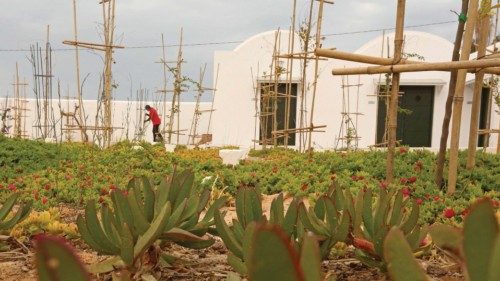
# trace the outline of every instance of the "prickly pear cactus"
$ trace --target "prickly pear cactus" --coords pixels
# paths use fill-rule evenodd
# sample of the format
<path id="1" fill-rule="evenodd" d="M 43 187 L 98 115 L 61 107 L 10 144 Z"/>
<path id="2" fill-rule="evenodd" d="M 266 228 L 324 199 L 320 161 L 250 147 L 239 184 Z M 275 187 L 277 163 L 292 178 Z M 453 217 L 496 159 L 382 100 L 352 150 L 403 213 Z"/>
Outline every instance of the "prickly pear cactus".
<path id="1" fill-rule="evenodd" d="M 67 280 L 78 281 L 91 281 L 90 277 L 82 263 L 79 260 L 71 248 L 63 239 L 42 235 L 38 235 L 35 240 L 36 244 L 36 253 L 35 257 L 38 274 L 38 280 L 43 281 L 63 281 Z"/>

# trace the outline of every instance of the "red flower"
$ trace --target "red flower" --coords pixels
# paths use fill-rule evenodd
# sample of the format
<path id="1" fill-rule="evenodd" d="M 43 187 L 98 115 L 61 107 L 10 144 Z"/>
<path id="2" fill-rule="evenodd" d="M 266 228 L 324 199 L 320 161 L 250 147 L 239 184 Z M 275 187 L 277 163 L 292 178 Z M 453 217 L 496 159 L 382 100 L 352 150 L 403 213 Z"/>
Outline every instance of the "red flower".
<path id="1" fill-rule="evenodd" d="M 413 176 L 407 179 L 409 183 L 415 183 L 417 179 L 417 177 L 415 176 Z"/>
<path id="2" fill-rule="evenodd" d="M 45 184 L 44 187 L 44 189 L 48 191 L 50 188 L 50 184 Z"/>
<path id="3" fill-rule="evenodd" d="M 357 181 L 358 179 L 359 178 L 355 175 L 351 176 L 351 178 L 352 180 Z"/>
<path id="4" fill-rule="evenodd" d="M 272 170 L 273 173 L 277 173 L 278 171 L 278 169 L 275 165 Z"/>
<path id="5" fill-rule="evenodd" d="M 102 188 L 101 189 L 101 195 L 104 196 L 108 195 L 109 193 L 106 189 Z"/>
<path id="6" fill-rule="evenodd" d="M 434 201 L 436 201 L 436 202 L 440 200 L 440 197 L 437 195 L 434 196 Z"/>
<path id="7" fill-rule="evenodd" d="M 126 190 L 122 190 L 122 194 L 126 197 L 127 197 L 129 193 L 128 190 L 124 189 Z"/>
<path id="8" fill-rule="evenodd" d="M 425 199 L 429 200 L 431 196 L 429 195 L 431 194 L 425 194 Z"/>
<path id="9" fill-rule="evenodd" d="M 308 188 L 309 187 L 307 183 L 303 183 L 305 184 L 302 184 L 301 189 L 302 191 L 306 191 Z"/>
<path id="10" fill-rule="evenodd" d="M 42 200 L 42 204 L 45 204 L 43 205 L 47 204 L 48 200 L 46 197 L 43 197 Z"/>
<path id="11" fill-rule="evenodd" d="M 422 205 L 423 204 L 423 200 L 421 198 L 417 198 L 415 201 L 417 205 Z"/>
<path id="12" fill-rule="evenodd" d="M 330 178 L 333 182 L 336 178 L 336 174 L 333 174 L 333 176 L 332 174 Z"/>
<path id="13" fill-rule="evenodd" d="M 358 178 L 356 179 L 360 180 L 364 180 L 364 176 L 358 176 Z"/>
<path id="14" fill-rule="evenodd" d="M 385 181 L 380 181 L 379 183 L 379 187 L 383 189 L 387 189 L 388 185 L 389 184 Z"/>
<path id="15" fill-rule="evenodd" d="M 101 195 L 98 200 L 98 202 L 102 204 L 104 201 L 104 199 Z"/>
<path id="16" fill-rule="evenodd" d="M 0 189 L 3 189 L 4 187 L 1 183 L 0 185 Z"/>
<path id="17" fill-rule="evenodd" d="M 405 197 L 409 197 L 411 194 L 411 190 L 405 187 L 405 188 L 402 189 L 403 196 Z"/>
<path id="18" fill-rule="evenodd" d="M 443 211 L 443 215 L 444 217 L 449 219 L 450 218 L 454 217 L 455 215 L 455 211 L 451 208 L 447 208 Z"/>
<path id="19" fill-rule="evenodd" d="M 400 181 L 402 185 L 403 183 L 403 185 L 407 183 L 409 181 L 405 178 L 401 178 Z"/>
<path id="20" fill-rule="evenodd" d="M 114 191 L 115 190 L 118 188 L 113 184 L 112 183 L 109 187 L 109 189 Z"/>
<path id="21" fill-rule="evenodd" d="M 39 200 L 39 192 L 35 190 L 33 193 L 34 197 L 35 200 Z"/>
<path id="22" fill-rule="evenodd" d="M 13 192 L 15 192 L 17 189 L 15 185 L 13 184 L 9 184 L 8 189 Z"/>
<path id="23" fill-rule="evenodd" d="M 400 147 L 399 149 L 399 153 L 402 154 L 406 153 L 407 151 L 408 150 L 404 147 Z"/>
<path id="24" fill-rule="evenodd" d="M 500 206 L 500 202 L 496 200 L 492 200 L 493 207 L 495 208 L 499 208 Z"/>

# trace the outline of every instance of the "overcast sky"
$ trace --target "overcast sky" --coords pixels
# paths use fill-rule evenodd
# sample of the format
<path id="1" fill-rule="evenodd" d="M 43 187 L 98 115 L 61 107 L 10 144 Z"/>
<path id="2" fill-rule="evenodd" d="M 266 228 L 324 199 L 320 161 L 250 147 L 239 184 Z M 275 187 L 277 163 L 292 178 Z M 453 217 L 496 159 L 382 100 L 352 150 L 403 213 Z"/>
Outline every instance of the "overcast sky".
<path id="1" fill-rule="evenodd" d="M 206 85 L 211 85 L 213 74 L 213 53 L 217 50 L 233 50 L 237 43 L 190 46 L 188 44 L 227 42 L 239 42 L 259 33 L 279 28 L 289 29 L 293 0 L 116 0 L 116 42 L 127 47 L 157 46 L 161 44 L 161 33 L 165 35 L 166 45 L 177 45 L 180 27 L 184 27 L 185 56 L 184 74 L 198 80 L 200 67 L 207 63 Z M 12 85 L 16 62 L 19 63 L 21 77 L 25 77 L 30 85 L 28 92 L 32 96 L 31 86 L 33 73 L 27 58 L 29 52 L 23 51 L 38 42 L 44 44 L 46 35 L 46 24 L 51 26 L 50 42 L 55 50 L 53 57 L 53 75 L 59 80 L 64 91 L 69 88 L 70 95 L 74 95 L 75 89 L 74 51 L 62 50 L 68 48 L 61 41 L 73 38 L 72 0 L 0 0 L 0 96 L 12 95 Z M 341 50 L 354 51 L 369 40 L 381 35 L 381 31 L 357 33 L 352 32 L 394 28 L 396 0 L 336 0 L 334 5 L 326 5 L 322 32 L 326 37 L 323 47 L 336 47 Z M 160 47 L 118 49 L 115 55 L 114 78 L 118 86 L 113 97 L 124 100 L 141 86 L 153 92 L 162 86 L 162 70 L 160 64 L 154 63 L 162 56 Z M 450 10 L 460 10 L 461 0 L 408 0 L 407 4 L 406 25 L 411 26 L 453 21 L 458 18 Z M 79 40 L 90 42 L 102 42 L 99 33 L 99 24 L 102 20 L 101 8 L 97 0 L 77 0 Z M 98 80 L 102 69 L 102 56 L 97 52 L 81 51 L 81 77 L 89 75 L 84 87 L 84 99 L 96 99 Z M 456 23 L 449 23 L 414 28 L 410 30 L 427 31 L 452 41 L 455 35 Z M 310 1 L 298 0 L 297 11 L 299 21 L 306 20 Z M 175 60 L 177 48 L 173 46 L 167 48 L 167 60 Z M 186 93 L 186 99 L 192 97 L 193 93 Z"/>

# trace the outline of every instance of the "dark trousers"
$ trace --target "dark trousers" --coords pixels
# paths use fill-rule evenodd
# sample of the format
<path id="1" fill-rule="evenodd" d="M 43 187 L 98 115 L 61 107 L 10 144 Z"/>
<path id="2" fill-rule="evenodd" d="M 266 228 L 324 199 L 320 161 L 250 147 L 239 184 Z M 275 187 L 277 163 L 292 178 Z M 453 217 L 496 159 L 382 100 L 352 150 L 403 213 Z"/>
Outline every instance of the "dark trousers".
<path id="1" fill-rule="evenodd" d="M 153 141 L 155 142 L 159 141 L 163 141 L 163 137 L 162 136 L 159 132 L 159 128 L 160 124 L 156 124 L 158 125 L 153 125 Z"/>

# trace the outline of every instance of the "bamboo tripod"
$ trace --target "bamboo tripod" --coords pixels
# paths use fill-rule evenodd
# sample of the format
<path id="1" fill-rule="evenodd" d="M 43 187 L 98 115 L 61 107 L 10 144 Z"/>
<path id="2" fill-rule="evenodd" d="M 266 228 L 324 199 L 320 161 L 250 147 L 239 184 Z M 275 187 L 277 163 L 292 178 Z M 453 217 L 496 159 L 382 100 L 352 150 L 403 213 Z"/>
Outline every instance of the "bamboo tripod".
<path id="1" fill-rule="evenodd" d="M 189 133 L 188 144 L 197 145 L 206 143 L 211 141 L 211 135 L 205 134 L 199 135 L 198 132 L 199 122 L 201 117 L 203 113 L 210 113 L 214 111 L 213 107 L 210 109 L 200 110 L 200 104 L 202 95 L 207 91 L 213 91 L 215 96 L 216 86 L 217 88 L 217 82 L 218 78 L 216 78 L 215 85 L 215 89 L 203 87 L 203 83 L 207 65 L 205 63 L 204 68 L 200 69 L 200 74 L 199 81 L 200 82 L 196 83 L 197 91 L 194 111 L 191 125 Z M 218 77 L 218 72 L 215 76 Z M 197 139 L 201 139 L 198 142 Z"/>
<path id="2" fill-rule="evenodd" d="M 77 90 L 78 108 L 78 128 L 73 128 L 81 131 L 83 140 L 88 142 L 87 130 L 102 131 L 103 137 L 103 142 L 105 147 L 110 145 L 113 132 L 114 129 L 121 129 L 121 127 L 113 127 L 112 116 L 112 92 L 113 86 L 112 66 L 114 62 L 113 55 L 115 49 L 125 48 L 122 46 L 114 45 L 115 15 L 115 0 L 103 0 L 99 3 L 102 6 L 104 43 L 92 43 L 80 41 L 78 39 L 77 31 L 76 0 L 73 0 L 74 32 L 74 41 L 69 40 L 63 41 L 63 44 L 71 45 L 75 47 L 76 61 Z M 102 125 L 86 126 L 85 117 L 83 111 L 83 105 L 80 80 L 79 53 L 79 47 L 104 52 L 103 90 L 101 99 L 103 104 L 103 118 Z"/>
<path id="3" fill-rule="evenodd" d="M 331 74 L 336 75 L 371 74 L 388 73 L 392 73 L 393 77 L 389 107 L 389 129 L 387 167 L 387 181 L 391 183 L 393 179 L 394 159 L 394 154 L 396 142 L 397 114 L 397 102 L 399 91 L 399 75 L 403 72 L 434 71 L 449 71 L 453 69 L 459 69 L 458 73 L 457 86 L 455 92 L 451 141 L 449 172 L 448 193 L 451 194 L 455 193 L 458 165 L 458 146 L 461 117 L 461 113 L 466 75 L 469 70 L 477 74 L 480 68 L 485 73 L 497 73 L 500 66 L 500 61 L 497 54 L 487 56 L 473 60 L 469 60 L 473 35 L 478 17 L 478 0 L 471 0 L 469 4 L 469 17 L 467 21 L 464 37 L 464 41 L 460 61 L 454 62 L 440 62 L 436 63 L 418 62 L 414 62 L 402 59 L 401 54 L 403 39 L 405 7 L 406 1 L 402 0 L 398 0 L 394 58 L 388 59 L 347 53 L 331 50 L 317 49 L 316 54 L 321 56 L 351 61 L 378 65 L 379 66 L 352 68 L 334 69 Z"/>
<path id="4" fill-rule="evenodd" d="M 357 83 L 353 84 L 349 84 L 349 76 L 342 76 L 342 99 L 341 124 L 338 136 L 336 140 L 336 144 L 335 149 L 346 150 L 348 151 L 357 148 L 359 143 L 360 138 L 358 134 L 358 122 L 359 116 L 364 115 L 359 112 L 359 106 L 360 88 L 362 85 L 360 81 L 360 76 L 358 76 Z M 356 97 L 355 102 L 355 107 L 354 111 L 351 111 L 351 89 L 354 88 Z"/>
<path id="5" fill-rule="evenodd" d="M 167 144 L 172 144 L 172 135 L 176 135 L 176 144 L 179 144 L 180 135 L 187 131 L 186 129 L 180 129 L 180 98 L 182 93 L 186 91 L 184 88 L 185 87 L 184 83 L 186 79 L 182 75 L 182 64 L 185 63 L 183 56 L 183 29 L 181 28 L 180 34 L 179 47 L 176 61 L 172 62 L 166 61 L 164 57 L 161 62 L 164 66 L 166 68 L 172 73 L 174 77 L 173 84 L 173 90 L 168 90 L 164 89 L 164 93 L 165 95 L 170 92 L 172 93 L 172 98 L 170 112 L 168 117 L 169 120 L 165 130 L 162 132 L 167 134 Z M 169 64 L 176 64 L 172 68 Z M 177 125 L 174 131 L 174 123 Z"/>
<path id="6" fill-rule="evenodd" d="M 21 83 L 19 76 L 19 69 L 17 61 L 16 63 L 16 71 L 13 84 L 14 94 L 13 106 L 11 107 L 13 110 L 14 130 L 12 134 L 15 138 L 24 138 L 28 137 L 26 129 L 26 125 L 27 111 L 29 111 L 26 107 L 27 102 L 26 97 L 26 88 L 28 85 L 25 79 Z"/>

